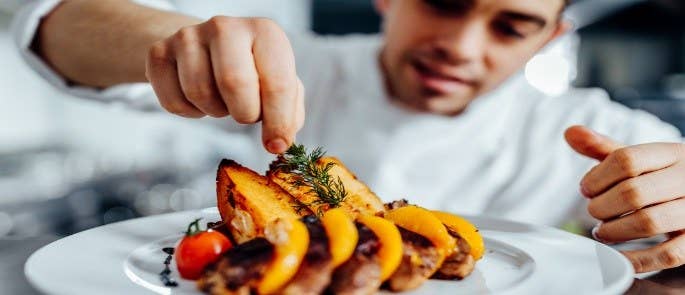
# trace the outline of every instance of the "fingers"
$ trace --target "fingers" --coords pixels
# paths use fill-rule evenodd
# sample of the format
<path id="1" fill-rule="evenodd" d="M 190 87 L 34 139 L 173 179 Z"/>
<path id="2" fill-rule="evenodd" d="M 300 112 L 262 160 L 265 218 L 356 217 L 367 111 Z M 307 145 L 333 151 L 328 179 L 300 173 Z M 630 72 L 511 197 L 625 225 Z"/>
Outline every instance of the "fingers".
<path id="1" fill-rule="evenodd" d="M 584 126 L 572 126 L 565 131 L 565 138 L 569 145 L 577 152 L 588 157 L 601 161 L 605 159 L 609 154 L 623 146 L 622 144 L 618 143 L 603 135 L 599 134 Z"/>
<path id="2" fill-rule="evenodd" d="M 294 141 L 295 133 L 304 125 L 304 89 L 296 74 L 293 51 L 285 34 L 274 22 L 267 19 L 253 19 L 222 17 L 215 17 L 200 25 L 184 28 L 166 40 L 152 47 L 147 64 L 147 75 L 163 107 L 170 112 L 188 117 L 202 117 L 205 113 L 218 118 L 229 114 L 239 123 L 249 124 L 262 120 L 263 143 L 269 152 L 282 154 Z"/>
<path id="3" fill-rule="evenodd" d="M 254 43 L 253 51 L 255 58 L 255 63 L 259 76 L 262 111 L 262 139 L 267 150 L 272 153 L 283 153 L 293 143 L 298 124 L 297 119 L 298 79 L 296 74 L 293 53 L 285 34 L 270 20 L 256 19 L 255 23 L 257 36 Z"/>
<path id="4" fill-rule="evenodd" d="M 682 288 L 672 287 L 667 284 L 659 283 L 644 279 L 638 279 L 636 278 L 628 291 L 626 291 L 625 295 L 641 295 L 648 294 L 671 295 L 675 295 L 682 294 Z"/>
<path id="5" fill-rule="evenodd" d="M 181 116 L 191 118 L 199 118 L 204 116 L 205 114 L 185 99 L 185 96 L 181 88 L 176 67 L 175 62 L 171 57 L 170 47 L 162 42 L 159 42 L 152 46 L 148 54 L 146 65 L 146 74 L 155 92 L 162 107 L 171 113 Z"/>
<path id="6" fill-rule="evenodd" d="M 651 248 L 641 250 L 627 251 L 622 252 L 631 262 L 637 273 L 641 273 L 646 272 L 664 269 L 677 267 L 685 264 L 685 235 L 682 234 Z"/>
<path id="7" fill-rule="evenodd" d="M 181 87 L 186 99 L 203 112 L 213 117 L 223 117 L 228 115 L 228 110 L 216 88 L 211 70 L 211 66 L 209 56 L 205 48 L 200 42 L 199 37 L 192 28 L 184 28 L 177 33 L 174 39 L 179 79 Z"/>
<path id="8" fill-rule="evenodd" d="M 600 220 L 607 220 L 648 206 L 673 200 L 683 196 L 683 192 L 685 192 L 685 182 L 677 180 L 682 177 L 684 169 L 682 164 L 678 164 L 667 168 L 622 181 L 605 192 L 592 199 L 589 203 L 588 208 L 588 212 L 594 217 Z"/>
<path id="9" fill-rule="evenodd" d="M 298 131 L 304 126 L 305 120 L 305 89 L 303 83 L 298 79 L 298 90 L 296 110 L 296 128 Z"/>
<path id="10" fill-rule="evenodd" d="M 670 239 L 675 237 L 679 235 L 685 234 L 685 230 L 678 230 L 680 231 L 671 232 L 667 234 L 668 238 Z"/>
<path id="11" fill-rule="evenodd" d="M 260 120 L 261 106 L 259 92 L 260 85 L 252 51 L 252 36 L 245 31 L 236 29 L 244 24 L 233 19 L 216 17 L 209 20 L 208 34 L 215 36 L 209 43 L 210 52 L 213 69 L 213 74 L 221 96 L 231 115 L 236 122 L 243 124 L 251 124 Z"/>
<path id="12" fill-rule="evenodd" d="M 621 242 L 635 239 L 651 237 L 660 234 L 678 231 L 685 228 L 685 198 L 679 199 L 642 209 L 610 221 L 602 223 L 596 231 L 596 235 L 600 240 L 608 242 Z"/>
<path id="13" fill-rule="evenodd" d="M 603 161 L 588 172 L 581 181 L 581 189 L 584 194 L 589 197 L 593 197 L 600 194 L 619 182 L 623 180 L 668 167 L 678 161 L 682 148 L 678 147 L 673 143 L 654 143 L 650 144 L 638 145 L 619 149 L 613 152 Z"/>

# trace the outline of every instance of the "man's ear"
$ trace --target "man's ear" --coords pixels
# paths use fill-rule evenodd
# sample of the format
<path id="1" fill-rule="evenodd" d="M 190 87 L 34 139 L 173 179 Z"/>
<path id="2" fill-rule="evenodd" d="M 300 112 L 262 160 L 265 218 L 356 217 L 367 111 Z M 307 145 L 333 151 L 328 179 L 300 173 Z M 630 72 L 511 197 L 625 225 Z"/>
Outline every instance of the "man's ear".
<path id="1" fill-rule="evenodd" d="M 557 23 L 556 27 L 545 43 L 545 45 L 563 35 L 568 32 L 573 28 L 573 24 L 570 21 L 566 20 L 561 20 Z"/>
<path id="2" fill-rule="evenodd" d="M 555 27 L 553 32 L 549 35 L 545 41 L 546 42 L 541 43 L 538 49 L 539 50 L 540 50 L 546 46 L 551 42 L 568 32 L 573 28 L 573 24 L 569 21 L 565 20 L 559 20 Z"/>
<path id="3" fill-rule="evenodd" d="M 374 5 L 376 10 L 381 16 L 385 15 L 385 14 L 389 7 L 390 3 L 388 3 L 392 0 L 374 0 Z"/>

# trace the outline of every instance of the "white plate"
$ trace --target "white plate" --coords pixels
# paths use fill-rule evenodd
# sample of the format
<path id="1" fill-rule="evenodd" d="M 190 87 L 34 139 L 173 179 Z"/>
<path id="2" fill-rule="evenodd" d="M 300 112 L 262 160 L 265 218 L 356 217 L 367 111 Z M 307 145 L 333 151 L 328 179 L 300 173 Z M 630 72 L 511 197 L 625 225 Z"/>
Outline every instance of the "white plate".
<path id="1" fill-rule="evenodd" d="M 455 282 L 431 280 L 410 294 L 620 294 L 627 290 L 633 280 L 634 273 L 630 264 L 621 254 L 606 246 L 591 240 L 555 229 L 483 217 L 467 217 L 478 226 L 485 240 L 487 250 L 483 259 L 478 262 L 474 273 L 464 280 Z M 180 239 L 182 232 L 190 221 L 199 217 L 211 222 L 219 219 L 216 208 L 168 214 L 126 221 L 92 229 L 62 239 L 45 246 L 30 257 L 25 266 L 25 273 L 29 281 L 43 293 L 54 294 L 199 294 L 194 287 L 194 282 L 179 279 L 173 264 L 173 277 L 180 283 L 178 288 L 165 288 L 158 277 L 166 255 L 160 250 L 164 247 L 172 246 Z"/>

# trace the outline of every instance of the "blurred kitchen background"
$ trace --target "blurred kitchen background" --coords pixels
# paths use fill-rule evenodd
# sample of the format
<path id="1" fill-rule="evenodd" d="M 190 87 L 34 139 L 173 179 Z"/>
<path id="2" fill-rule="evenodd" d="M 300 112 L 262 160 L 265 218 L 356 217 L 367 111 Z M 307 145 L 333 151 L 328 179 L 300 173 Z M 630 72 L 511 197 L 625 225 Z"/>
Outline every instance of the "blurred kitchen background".
<path id="1" fill-rule="evenodd" d="M 163 114 L 143 114 L 67 96 L 56 91 L 24 65 L 11 41 L 10 26 L 13 12 L 23 0 L 0 0 L 0 130 L 0 236 L 28 237 L 46 235 L 66 235 L 100 225 L 140 216 L 211 206 L 214 202 L 214 173 L 219 159 L 226 156 L 232 141 L 215 129 Z M 539 54 L 526 66 L 525 75 L 529 82 L 543 91 L 552 94 L 561 93 L 571 85 L 604 88 L 617 100 L 631 107 L 645 109 L 685 130 L 685 0 L 636 1 L 632 0 L 586 0 L 574 2 L 567 14 L 578 30 Z M 219 6 L 216 0 L 178 1 L 186 10 L 204 18 L 214 14 L 266 16 L 276 20 L 290 31 L 310 30 L 320 34 L 372 33 L 378 31 L 380 19 L 373 10 L 372 0 L 229 0 Z"/>

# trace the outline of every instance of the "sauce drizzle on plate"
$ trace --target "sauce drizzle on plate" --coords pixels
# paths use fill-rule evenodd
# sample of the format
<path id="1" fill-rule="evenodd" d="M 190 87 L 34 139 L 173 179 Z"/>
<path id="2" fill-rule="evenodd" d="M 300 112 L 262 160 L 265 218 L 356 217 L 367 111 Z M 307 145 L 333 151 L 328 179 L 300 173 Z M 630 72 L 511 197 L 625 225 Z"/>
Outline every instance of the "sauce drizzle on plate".
<path id="1" fill-rule="evenodd" d="M 174 252 L 174 248 L 172 247 L 166 247 L 161 250 L 168 255 L 164 262 L 164 268 L 159 274 L 160 279 L 164 285 L 164 286 L 169 287 L 176 287 L 179 285 L 178 284 L 174 279 L 170 278 L 171 271 L 169 267 L 169 265 L 171 262 Z"/>

